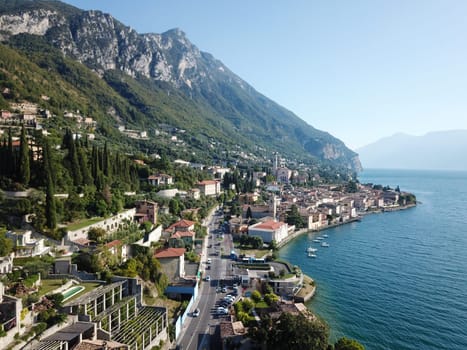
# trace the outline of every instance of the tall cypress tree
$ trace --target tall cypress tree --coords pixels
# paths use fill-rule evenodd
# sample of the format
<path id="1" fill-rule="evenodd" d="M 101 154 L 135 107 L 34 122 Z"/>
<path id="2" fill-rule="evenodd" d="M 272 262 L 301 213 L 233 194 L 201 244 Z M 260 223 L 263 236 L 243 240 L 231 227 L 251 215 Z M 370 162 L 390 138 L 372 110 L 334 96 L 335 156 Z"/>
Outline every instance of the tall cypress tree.
<path id="1" fill-rule="evenodd" d="M 83 183 L 82 178 L 79 161 L 77 153 L 76 144 L 74 140 L 68 141 L 69 137 L 64 137 L 64 145 L 66 140 L 67 144 L 68 142 L 67 148 L 68 146 L 68 152 L 67 157 L 63 160 L 65 161 L 65 165 L 68 169 L 73 180 L 74 186 L 79 186 Z"/>
<path id="2" fill-rule="evenodd" d="M 51 166 L 51 155 L 50 146 L 48 140 L 46 140 L 43 151 L 43 162 L 44 174 L 46 181 L 46 206 L 45 210 L 46 220 L 47 227 L 53 230 L 56 228 L 56 209 L 54 193 L 54 187 L 52 171 Z"/>
<path id="3" fill-rule="evenodd" d="M 0 175 L 7 175 L 8 158 L 7 151 L 7 145 L 5 141 L 5 139 L 0 147 L 0 165 L 1 163 L 0 170 Z"/>
<path id="4" fill-rule="evenodd" d="M 80 143 L 78 147 L 77 146 L 77 151 L 80 169 L 81 170 L 82 178 L 83 185 L 91 185 L 93 184 L 93 180 L 91 174 L 90 167 L 89 169 L 88 159 L 86 151 Z"/>
<path id="5" fill-rule="evenodd" d="M 15 176 L 16 168 L 16 153 L 13 147 L 12 134 L 11 128 L 9 128 L 8 133 L 8 142 L 7 149 L 8 147 L 7 156 L 7 175 L 11 177 Z"/>
<path id="6" fill-rule="evenodd" d="M 28 186 L 30 179 L 30 167 L 29 154 L 29 150 L 24 124 L 21 131 L 20 142 L 19 164 L 18 169 L 17 178 L 19 182 L 26 186 Z"/>
<path id="7" fill-rule="evenodd" d="M 111 168 L 110 163 L 110 156 L 108 148 L 107 142 L 105 142 L 103 154 L 103 165 L 102 169 L 105 176 L 109 177 L 110 175 Z"/>

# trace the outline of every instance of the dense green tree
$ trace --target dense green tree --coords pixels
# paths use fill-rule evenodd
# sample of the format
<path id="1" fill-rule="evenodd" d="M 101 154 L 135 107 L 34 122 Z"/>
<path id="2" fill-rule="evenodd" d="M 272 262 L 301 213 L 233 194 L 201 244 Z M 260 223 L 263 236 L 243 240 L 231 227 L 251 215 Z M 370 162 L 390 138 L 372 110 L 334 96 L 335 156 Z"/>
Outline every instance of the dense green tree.
<path id="1" fill-rule="evenodd" d="M 293 350 L 297 349 L 318 350 L 326 350 L 328 346 L 328 341 L 329 331 L 327 326 L 318 320 L 312 320 L 301 314 L 297 315 L 293 315 L 289 313 L 282 313 L 278 320 L 273 320 L 267 317 L 263 319 L 257 327 L 251 327 L 249 330 L 250 337 L 256 342 L 264 346 L 268 349 L 275 350 Z"/>
<path id="2" fill-rule="evenodd" d="M 356 181 L 351 180 L 351 181 L 348 182 L 345 189 L 346 189 L 346 192 L 350 193 L 354 193 L 358 192 L 358 186 Z"/>
<path id="3" fill-rule="evenodd" d="M 107 142 L 105 142 L 102 158 L 102 169 L 105 176 L 109 177 L 110 175 L 111 170 L 110 159 L 110 155 Z"/>
<path id="4" fill-rule="evenodd" d="M 253 218 L 252 217 L 252 213 L 251 208 L 252 207 L 248 206 L 246 214 L 246 218 L 249 219 Z"/>
<path id="5" fill-rule="evenodd" d="M 88 238 L 93 241 L 97 242 L 101 242 L 107 234 L 105 230 L 102 228 L 92 227 L 94 228 L 89 229 L 88 234 Z"/>
<path id="6" fill-rule="evenodd" d="M 13 147 L 12 133 L 11 128 L 9 128 L 8 133 L 8 141 L 7 148 L 8 146 L 7 157 L 7 166 L 8 170 L 7 175 L 11 176 L 11 177 L 15 175 L 16 167 L 16 153 Z"/>
<path id="7" fill-rule="evenodd" d="M 287 214 L 286 222 L 290 225 L 294 225 L 298 229 L 305 227 L 305 223 L 298 210 L 298 207 L 294 204 L 293 204 Z"/>
<path id="8" fill-rule="evenodd" d="M 45 140 L 43 147 L 43 165 L 44 177 L 46 181 L 46 203 L 45 210 L 46 224 L 49 229 L 54 230 L 56 227 L 57 221 L 56 216 L 57 212 L 54 194 L 55 193 L 53 179 L 53 173 L 51 161 L 51 149 L 49 141 Z"/>
<path id="9" fill-rule="evenodd" d="M 80 142 L 78 148 L 77 146 L 77 151 L 78 161 L 82 176 L 82 184 L 88 186 L 93 184 L 93 180 L 90 167 L 89 165 L 88 158 L 86 151 L 86 150 Z"/>
<path id="10" fill-rule="evenodd" d="M 30 176 L 30 158 L 28 142 L 24 125 L 21 130 L 20 143 L 19 160 L 17 177 L 19 182 L 25 186 L 29 186 Z"/>
<path id="11" fill-rule="evenodd" d="M 1 232 L 3 233 L 0 233 L 0 256 L 2 257 L 7 256 L 12 252 L 13 248 L 13 241 L 5 236 L 5 232 Z"/>
<path id="12" fill-rule="evenodd" d="M 169 203 L 169 209 L 171 213 L 172 214 L 178 216 L 180 213 L 180 203 L 178 199 L 179 198 L 172 198 Z"/>
<path id="13" fill-rule="evenodd" d="M 270 306 L 277 302 L 279 300 L 279 296 L 273 293 L 269 293 L 264 295 L 264 301 Z"/>
<path id="14" fill-rule="evenodd" d="M 56 227 L 57 223 L 56 214 L 57 214 L 56 205 L 54 194 L 54 190 L 52 181 L 50 177 L 48 177 L 46 189 L 46 211 L 45 209 L 46 221 L 47 227 L 53 231 Z"/>
<path id="15" fill-rule="evenodd" d="M 261 293 L 258 291 L 256 290 L 251 293 L 251 299 L 252 299 L 254 303 L 258 303 L 262 300 Z"/>
<path id="16" fill-rule="evenodd" d="M 345 337 L 341 338 L 336 342 L 334 346 L 334 350 L 365 350 L 364 346 L 357 341 L 353 339 L 349 339 Z"/>

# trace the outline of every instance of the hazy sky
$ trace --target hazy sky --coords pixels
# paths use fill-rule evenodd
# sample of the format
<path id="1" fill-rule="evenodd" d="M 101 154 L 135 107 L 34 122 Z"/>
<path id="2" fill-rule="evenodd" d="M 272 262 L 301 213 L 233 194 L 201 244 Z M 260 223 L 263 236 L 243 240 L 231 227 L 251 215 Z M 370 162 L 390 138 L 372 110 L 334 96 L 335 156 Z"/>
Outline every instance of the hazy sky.
<path id="1" fill-rule="evenodd" d="M 343 0 L 339 1 L 321 0 L 134 0 L 130 1 L 100 0 L 65 0 L 81 9 L 97 9 L 107 13 L 141 33 L 149 32 L 160 33 L 176 27 L 184 31 L 190 41 L 203 51 L 211 53 L 257 90 L 293 112 L 314 127 L 328 132 L 345 142 L 348 147 L 354 149 L 398 132 L 420 135 L 436 130 L 467 129 L 467 1 L 436 0 Z"/>

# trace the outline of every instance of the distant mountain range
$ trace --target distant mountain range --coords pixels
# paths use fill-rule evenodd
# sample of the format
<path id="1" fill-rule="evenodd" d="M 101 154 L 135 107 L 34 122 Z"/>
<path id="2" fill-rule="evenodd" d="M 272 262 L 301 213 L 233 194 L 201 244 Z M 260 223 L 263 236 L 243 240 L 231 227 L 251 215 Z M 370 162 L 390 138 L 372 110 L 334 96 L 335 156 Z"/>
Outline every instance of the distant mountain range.
<path id="1" fill-rule="evenodd" d="M 451 130 L 449 131 L 443 131 L 431 132 L 421 136 L 415 136 L 399 133 L 389 137 L 384 138 L 371 144 L 367 145 L 356 150 L 359 154 L 363 168 L 382 168 L 405 169 L 422 169 L 445 170 L 467 170 L 467 130 Z"/>
<path id="2" fill-rule="evenodd" d="M 97 119 L 98 133 L 110 140 L 127 143 L 119 134 L 117 126 L 148 131 L 149 140 L 130 144 L 147 154 L 162 152 L 194 161 L 235 161 L 241 158 L 271 159 L 274 152 L 298 164 L 326 165 L 352 171 L 359 170 L 360 164 L 357 154 L 346 147 L 342 141 L 325 132 L 315 129 L 294 114 L 258 92 L 209 53 L 203 52 L 190 42 L 181 30 L 173 29 L 161 34 L 140 34 L 116 20 L 111 15 L 96 11 L 84 11 L 58 1 L 0 0 L 0 39 L 4 65 L 0 67 L 0 88 L 8 87 L 15 100 L 26 99 L 57 112 L 64 109 L 79 110 Z M 155 137 L 161 129 L 166 132 L 179 130 L 177 147 L 162 143 L 161 138 Z M 54 97 L 46 102 L 40 97 L 45 94 Z M 9 106 L 0 95 L 0 107 Z"/>

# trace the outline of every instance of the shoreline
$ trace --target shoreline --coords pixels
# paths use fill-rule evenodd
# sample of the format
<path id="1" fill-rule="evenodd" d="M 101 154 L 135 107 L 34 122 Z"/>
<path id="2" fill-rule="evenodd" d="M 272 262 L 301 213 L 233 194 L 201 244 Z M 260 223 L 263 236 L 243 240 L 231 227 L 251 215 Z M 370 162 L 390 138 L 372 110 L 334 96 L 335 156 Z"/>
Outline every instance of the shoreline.
<path id="1" fill-rule="evenodd" d="M 330 225 L 325 226 L 317 229 L 312 229 L 304 228 L 296 231 L 284 239 L 284 240 L 277 244 L 277 248 L 279 249 L 291 242 L 294 239 L 305 233 L 315 233 L 327 230 L 333 228 L 348 224 L 354 222 L 361 222 L 364 217 L 368 215 L 375 214 L 379 214 L 387 212 L 394 212 L 413 208 L 417 206 L 417 204 L 409 204 L 404 206 L 390 207 L 383 208 L 378 210 L 363 212 L 359 212 L 357 217 L 348 220 L 344 222 L 335 223 Z"/>

